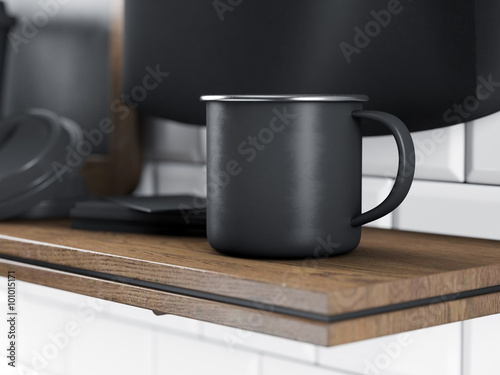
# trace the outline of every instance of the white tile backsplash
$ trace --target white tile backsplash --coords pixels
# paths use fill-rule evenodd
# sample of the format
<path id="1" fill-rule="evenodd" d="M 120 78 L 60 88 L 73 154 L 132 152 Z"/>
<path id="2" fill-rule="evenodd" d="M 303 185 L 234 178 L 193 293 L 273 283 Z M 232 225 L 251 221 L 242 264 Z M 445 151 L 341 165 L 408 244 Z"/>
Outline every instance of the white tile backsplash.
<path id="1" fill-rule="evenodd" d="M 199 146 L 201 150 L 201 154 L 203 158 L 203 161 L 206 165 L 207 159 L 207 130 L 206 126 L 204 126 L 199 128 Z"/>
<path id="2" fill-rule="evenodd" d="M 363 137 L 362 150 L 363 154 L 362 163 L 362 173 L 366 176 L 377 176 L 394 178 L 397 174 L 398 158 L 397 147 L 394 138 L 391 136 L 375 136 L 371 137 Z"/>
<path id="3" fill-rule="evenodd" d="M 362 213 L 372 209 L 381 203 L 389 194 L 394 184 L 394 180 L 390 178 L 363 177 L 362 182 Z M 373 222 L 367 224 L 364 226 L 388 229 L 392 229 L 393 225 L 393 213 L 391 213 Z"/>
<path id="4" fill-rule="evenodd" d="M 202 140 L 201 127 L 196 125 L 186 124 L 170 120 L 162 119 L 154 117 L 149 117 L 144 120 L 145 136 L 145 159 L 177 161 L 205 164 L 206 156 L 206 152 L 201 145 Z"/>
<path id="5" fill-rule="evenodd" d="M 141 176 L 139 183 L 134 192 L 133 195 L 140 196 L 148 196 L 155 195 L 156 193 L 157 166 L 157 162 L 153 161 L 147 160 L 143 165 Z"/>
<path id="6" fill-rule="evenodd" d="M 494 315 L 470 320 L 463 322 L 464 328 L 464 368 L 463 375 L 494 375 L 500 373 L 500 315 Z"/>
<path id="7" fill-rule="evenodd" d="M 364 341 L 330 348 L 319 348 L 319 364 L 325 366 L 366 375 L 419 375 L 423 374 L 430 375 L 460 375 L 461 367 L 460 363 L 461 349 L 461 323 L 448 324 Z"/>
<path id="8" fill-rule="evenodd" d="M 494 186 L 426 181 L 414 181 L 409 194 L 400 207 L 395 212 L 394 229 L 483 238 L 500 240 L 500 218 L 498 214 L 500 210 L 500 189 Z"/>
<path id="9" fill-rule="evenodd" d="M 412 133 L 415 149 L 416 169 L 415 178 L 422 179 L 463 182 L 464 180 L 465 140 L 465 124 L 460 124 L 449 127 Z M 397 172 L 398 156 L 396 143 L 392 136 L 363 137 L 363 174 L 372 176 L 395 177 Z"/>
<path id="10" fill-rule="evenodd" d="M 316 358 L 316 349 L 315 345 L 295 341 L 272 336 L 224 326 L 210 323 L 202 323 L 202 336 L 219 342 L 228 348 L 228 350 L 246 348 L 275 354 L 293 359 L 299 360 L 313 364 Z"/>
<path id="11" fill-rule="evenodd" d="M 467 182 L 474 183 L 500 185 L 500 112 L 488 116 L 471 122 L 467 124 L 467 140 L 466 177 Z"/>
<path id="12" fill-rule="evenodd" d="M 23 16 L 29 18 L 38 13 L 49 15 L 48 19 L 52 22 L 81 22 L 85 19 L 101 23 L 105 25 L 109 23 L 111 3 L 111 0 L 98 0 L 76 1 L 58 0 L 54 3 L 49 1 L 45 2 L 31 1 L 7 0 L 3 0 L 6 4 L 9 15 L 17 16 L 19 20 Z"/>
<path id="13" fill-rule="evenodd" d="M 160 195 L 167 195 L 186 194 L 198 196 L 206 196 L 206 168 L 204 165 L 176 162 L 159 162 L 157 167 L 158 181 L 157 193 Z"/>

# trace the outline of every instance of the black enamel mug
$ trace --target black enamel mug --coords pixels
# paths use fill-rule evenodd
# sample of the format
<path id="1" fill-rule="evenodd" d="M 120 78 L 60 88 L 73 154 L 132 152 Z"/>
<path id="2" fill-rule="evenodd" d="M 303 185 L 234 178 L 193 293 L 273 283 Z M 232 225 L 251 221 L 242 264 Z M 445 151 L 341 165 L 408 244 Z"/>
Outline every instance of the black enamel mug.
<path id="1" fill-rule="evenodd" d="M 207 103 L 207 145 L 208 156 L 207 175 L 208 181 L 207 232 L 210 245 L 222 253 L 239 256 L 277 258 L 318 258 L 346 253 L 356 248 L 360 241 L 362 225 L 380 218 L 397 208 L 407 195 L 413 180 L 415 161 L 415 153 L 412 139 L 405 125 L 397 118 L 387 113 L 362 110 L 362 103 L 369 99 L 360 95 L 335 95 L 329 96 L 288 95 L 284 96 L 204 96 L 200 99 Z M 392 191 L 380 205 L 365 213 L 361 213 L 362 157 L 361 119 L 375 120 L 386 126 L 394 136 L 398 147 L 399 159 L 398 173 Z"/>

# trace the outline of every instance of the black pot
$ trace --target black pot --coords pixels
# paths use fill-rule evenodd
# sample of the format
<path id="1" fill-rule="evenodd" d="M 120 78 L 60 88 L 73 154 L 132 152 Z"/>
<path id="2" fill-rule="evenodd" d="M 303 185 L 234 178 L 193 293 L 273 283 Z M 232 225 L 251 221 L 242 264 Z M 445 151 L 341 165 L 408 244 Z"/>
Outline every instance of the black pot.
<path id="1" fill-rule="evenodd" d="M 5 59 L 7 39 L 9 31 L 15 23 L 15 18 L 9 17 L 6 13 L 4 2 L 0 2 L 0 103 L 2 102 L 3 84 L 3 75 Z"/>
<path id="2" fill-rule="evenodd" d="M 471 106 L 470 96 L 475 96 L 479 77 L 500 81 L 500 25 L 496 19 L 500 13 L 500 2 L 495 0 L 470 1 L 402 0 L 286 0 L 126 0 L 125 79 L 125 91 L 130 94 L 136 86 L 141 85 L 146 74 L 145 68 L 158 66 L 171 74 L 164 82 L 134 103 L 144 113 L 196 124 L 205 124 L 205 108 L 198 100 L 200 95 L 213 93 L 266 94 L 328 94 L 342 92 L 363 92 L 372 99 L 366 108 L 388 111 L 401 118 L 412 131 L 454 124 L 484 116 L 500 109 L 500 90 L 495 89 L 477 105 Z M 465 102 L 470 106 L 461 114 L 456 108 Z M 365 128 L 365 134 L 374 134 L 374 130 Z"/>

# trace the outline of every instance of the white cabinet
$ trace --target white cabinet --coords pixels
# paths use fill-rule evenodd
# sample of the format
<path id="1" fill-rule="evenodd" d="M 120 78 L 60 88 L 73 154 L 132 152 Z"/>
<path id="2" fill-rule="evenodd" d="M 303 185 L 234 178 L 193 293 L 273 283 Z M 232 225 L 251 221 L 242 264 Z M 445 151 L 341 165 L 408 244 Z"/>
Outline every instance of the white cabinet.
<path id="1" fill-rule="evenodd" d="M 461 327 L 459 322 L 445 325 L 398 334 L 330 348 L 320 348 L 319 355 L 319 365 L 352 372 L 357 374 L 376 375 L 460 375 L 461 337 Z"/>
<path id="2" fill-rule="evenodd" d="M 500 315 L 494 315 L 470 320 L 463 322 L 464 328 L 464 368 L 463 375 L 494 375 L 500 373 Z"/>
<path id="3" fill-rule="evenodd" d="M 309 344 L 249 331 L 208 323 L 202 323 L 202 336 L 208 339 L 216 341 L 225 346 L 230 350 L 232 349 L 245 348 L 257 351 L 271 353 L 279 356 L 286 357 L 291 360 L 296 360 L 313 364 L 316 358 L 316 346 Z"/>
<path id="4" fill-rule="evenodd" d="M 260 375 L 260 359 L 257 352 L 248 352 L 230 348 L 194 338 L 183 337 L 160 331 L 158 341 L 158 374 L 169 374 L 182 375 L 203 374 L 232 375 L 236 374 L 249 375 Z M 143 371 L 141 374 L 148 373 Z"/>

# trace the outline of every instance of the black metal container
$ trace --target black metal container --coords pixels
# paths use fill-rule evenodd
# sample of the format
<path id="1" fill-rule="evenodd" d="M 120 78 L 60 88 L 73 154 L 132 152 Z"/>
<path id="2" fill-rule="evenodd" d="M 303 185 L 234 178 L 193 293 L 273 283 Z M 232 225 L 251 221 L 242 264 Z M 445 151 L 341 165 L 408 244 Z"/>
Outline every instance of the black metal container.
<path id="1" fill-rule="evenodd" d="M 169 77 L 138 103 L 138 109 L 144 113 L 196 124 L 205 124 L 205 110 L 198 97 L 210 93 L 271 94 L 328 94 L 334 92 L 361 92 L 371 96 L 367 108 L 387 111 L 401 118 L 412 132 L 468 121 L 500 110 L 500 89 L 489 86 L 488 97 L 477 98 L 478 85 L 488 81 L 500 82 L 500 0 L 438 0 L 242 0 L 126 0 L 125 71 L 125 92 L 134 94 L 134 87 L 142 86 L 147 66 L 169 72 Z M 371 134 L 382 127 L 364 128 L 365 134 Z"/>
<path id="2" fill-rule="evenodd" d="M 361 226 L 391 212 L 404 200 L 412 183 L 415 162 L 413 142 L 405 125 L 398 118 L 383 112 L 361 110 L 367 97 L 356 95 L 289 95 L 285 96 L 206 96 L 201 99 L 207 102 L 208 180 L 207 232 L 209 244 L 217 250 L 230 255 L 275 258 L 318 258 L 346 253 L 357 247 L 361 234 Z M 362 141 L 360 123 L 361 118 L 375 120 L 386 126 L 396 139 L 399 152 L 399 168 L 394 187 L 386 200 L 370 211 L 361 214 L 361 173 Z"/>
<path id="3" fill-rule="evenodd" d="M 3 2 L 0 2 L 0 103 L 2 103 L 3 83 L 3 76 L 5 60 L 6 49 L 9 31 L 15 23 L 15 19 L 13 17 L 9 17 L 6 12 L 5 5 Z"/>

